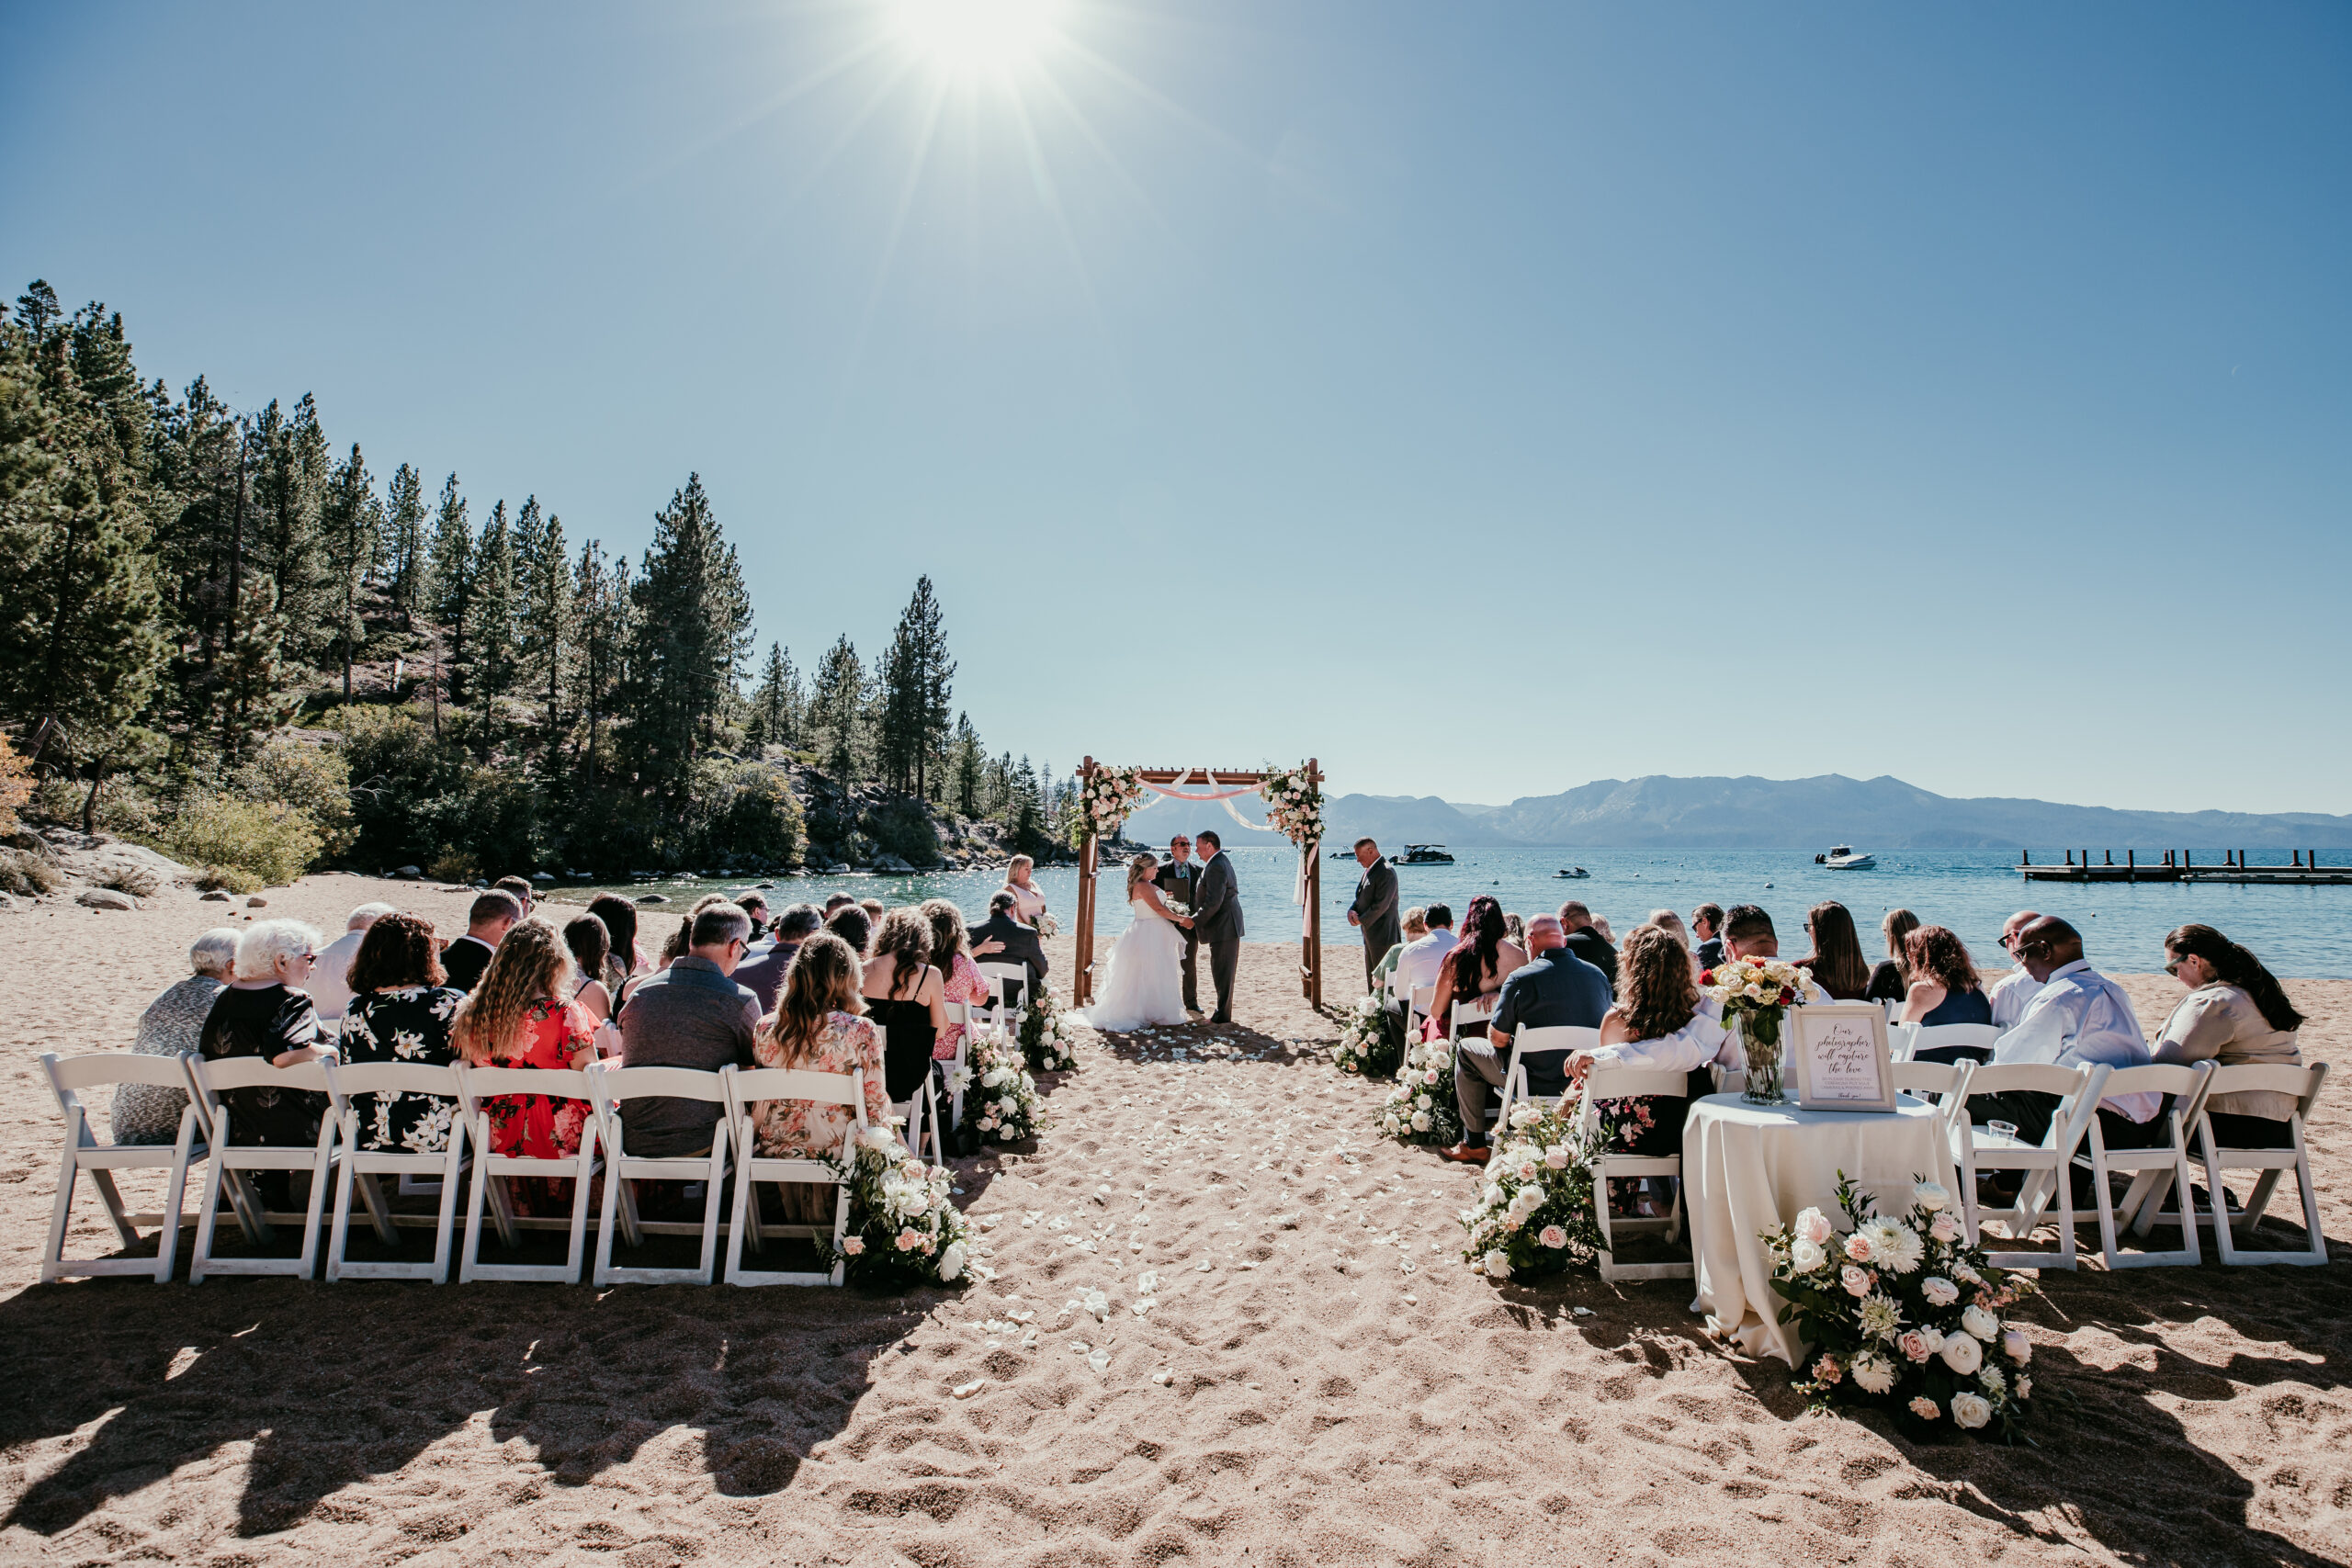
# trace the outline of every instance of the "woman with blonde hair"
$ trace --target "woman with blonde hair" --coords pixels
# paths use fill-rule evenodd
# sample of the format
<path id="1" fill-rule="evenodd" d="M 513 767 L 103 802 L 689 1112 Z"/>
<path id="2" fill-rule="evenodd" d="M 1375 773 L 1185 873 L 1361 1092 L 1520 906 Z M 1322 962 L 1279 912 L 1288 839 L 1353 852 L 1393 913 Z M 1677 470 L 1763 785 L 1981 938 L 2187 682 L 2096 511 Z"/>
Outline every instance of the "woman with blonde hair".
<path id="1" fill-rule="evenodd" d="M 933 942 L 930 921 L 918 908 L 909 907 L 887 911 L 874 935 L 868 958 L 863 964 L 861 991 L 865 1012 L 884 1032 L 886 1078 L 890 1100 L 902 1103 L 919 1093 L 931 1068 L 935 1043 L 947 1025 L 943 976 L 930 963 Z"/>
<path id="2" fill-rule="evenodd" d="M 1016 919 L 1025 924 L 1035 926 L 1047 910 L 1046 901 L 1041 891 L 1034 886 L 1034 860 L 1028 854 L 1014 855 L 1009 863 L 1003 890 L 1013 895 L 1015 901 L 1013 913 Z"/>
<path id="3" fill-rule="evenodd" d="M 753 1037 L 753 1055 L 759 1066 L 834 1074 L 863 1070 L 863 1108 L 869 1126 L 888 1126 L 890 1108 L 879 1039 L 860 995 L 864 964 L 846 941 L 821 930 L 807 937 L 789 969 L 776 1009 Z M 856 1119 L 848 1106 L 787 1099 L 757 1101 L 750 1108 L 757 1155 L 768 1158 L 827 1158 L 841 1154 Z M 833 1202 L 831 1191 L 811 1184 L 793 1183 L 784 1187 L 786 1218 L 800 1222 L 829 1220 Z"/>
<path id="4" fill-rule="evenodd" d="M 1877 962 L 1871 972 L 1866 999 L 1883 1002 L 1905 1000 L 1912 983 L 1913 964 L 1908 953 L 1908 939 L 1923 923 L 1910 909 L 1898 908 L 1888 911 L 1881 924 L 1888 956 Z"/>
<path id="5" fill-rule="evenodd" d="M 592 1020 L 571 997 L 574 964 L 561 934 L 546 919 L 531 916 L 513 927 L 498 946 L 481 979 L 458 1009 L 451 1023 L 450 1039 L 459 1059 L 471 1066 L 547 1069 L 584 1068 L 594 1057 Z M 586 1101 L 550 1095 L 525 1094 L 495 1097 L 485 1103 L 491 1124 L 491 1153 L 554 1159 L 577 1154 L 590 1112 Z M 531 1208 L 569 1203 L 568 1180 L 511 1184 L 520 1204 Z"/>
<path id="6" fill-rule="evenodd" d="M 1190 917 L 1174 917 L 1155 880 L 1159 863 L 1149 853 L 1138 853 L 1127 863 L 1125 894 L 1131 921 L 1112 950 L 1108 977 L 1080 1020 L 1096 1029 L 1121 1032 L 1186 1021 L 1182 982 L 1182 940 L 1179 927 L 1191 927 Z"/>

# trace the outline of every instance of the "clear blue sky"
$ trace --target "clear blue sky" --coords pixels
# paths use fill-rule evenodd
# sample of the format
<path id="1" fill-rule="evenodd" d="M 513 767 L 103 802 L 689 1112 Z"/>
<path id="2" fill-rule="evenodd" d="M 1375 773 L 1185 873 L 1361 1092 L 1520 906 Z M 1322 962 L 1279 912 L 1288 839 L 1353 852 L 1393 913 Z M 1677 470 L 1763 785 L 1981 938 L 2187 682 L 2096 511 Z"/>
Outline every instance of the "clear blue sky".
<path id="1" fill-rule="evenodd" d="M 1894 773 L 1930 789 L 2146 807 L 2352 810 L 2343 620 L 2352 485 L 2352 9 L 2339 5 L 1430 5 L 1012 0 L 1012 57 L 973 69 L 878 1 L 816 6 L 62 6 L 17 9 L 0 62 L 0 278 L 124 310 L 144 369 L 251 405 L 315 392 L 333 438 L 461 480 L 479 506 L 535 492 L 582 536 L 636 554 L 672 490 L 698 469 L 742 552 L 761 624 L 805 665 L 841 631 L 876 649 L 920 570 L 935 578 L 962 667 L 958 695 L 989 741 L 1046 759 L 1251 763 L 1319 753 L 1338 787 L 1488 802 L 1639 773 Z"/>

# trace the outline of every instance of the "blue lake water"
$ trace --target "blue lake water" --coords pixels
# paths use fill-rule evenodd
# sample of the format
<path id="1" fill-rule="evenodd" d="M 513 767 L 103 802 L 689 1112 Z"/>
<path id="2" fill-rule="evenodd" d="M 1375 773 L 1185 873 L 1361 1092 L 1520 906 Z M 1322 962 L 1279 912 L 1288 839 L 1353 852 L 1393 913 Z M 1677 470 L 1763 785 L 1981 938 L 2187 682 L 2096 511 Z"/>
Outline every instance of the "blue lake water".
<path id="1" fill-rule="evenodd" d="M 1802 955 L 1804 914 L 1815 902 L 1835 898 L 1851 910 L 1871 956 L 1879 955 L 1878 921 L 1899 906 L 1958 931 L 1980 964 L 1992 968 L 2007 962 L 1994 942 L 2005 918 L 2021 907 L 2058 915 L 2081 928 L 2093 963 L 2119 973 L 2152 972 L 2163 964 L 2162 937 L 2177 925 L 2201 920 L 2247 945 L 2280 976 L 2352 977 L 2352 886 L 2026 884 L 2007 851 L 1929 851 L 1882 853 L 1873 871 L 1831 871 L 1812 863 L 1811 852 L 1562 849 L 1461 849 L 1455 864 L 1398 867 L 1404 905 L 1444 901 L 1458 914 L 1477 893 L 1491 893 L 1511 912 L 1550 911 L 1575 897 L 1606 918 L 1621 938 L 1657 908 L 1672 908 L 1686 918 L 1699 902 L 1758 903 L 1773 916 L 1787 956 Z M 786 878 L 767 896 L 775 908 L 798 897 L 819 902 L 835 888 L 896 904 L 936 896 L 953 898 L 970 917 L 980 916 L 1002 875 L 995 870 L 925 875 Z M 1251 941 L 1296 940 L 1302 914 L 1292 901 L 1296 859 L 1287 846 L 1231 848 Z M 1324 934 L 1328 945 L 1359 945 L 1344 917 L 1359 873 L 1351 859 L 1323 862 Z M 1035 878 L 1067 932 L 1076 903 L 1075 868 L 1047 867 Z M 1098 934 L 1107 940 L 1125 929 L 1118 867 L 1102 877 Z M 667 882 L 623 891 L 664 891 L 684 902 L 710 890 L 749 885 L 739 880 Z M 1559 880 L 1553 873 L 1571 864 L 1589 870 L 1587 880 Z M 2198 863 L 2222 860 L 2217 849 L 2191 851 Z M 557 897 L 583 903 L 590 890 L 566 888 Z"/>

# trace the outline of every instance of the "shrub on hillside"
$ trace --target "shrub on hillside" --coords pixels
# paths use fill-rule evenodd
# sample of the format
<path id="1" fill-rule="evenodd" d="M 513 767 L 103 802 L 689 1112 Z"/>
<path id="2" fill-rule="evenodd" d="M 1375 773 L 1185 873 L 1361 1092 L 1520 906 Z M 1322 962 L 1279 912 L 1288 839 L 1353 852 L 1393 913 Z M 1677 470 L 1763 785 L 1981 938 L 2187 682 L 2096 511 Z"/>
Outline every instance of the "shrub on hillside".
<path id="1" fill-rule="evenodd" d="M 288 884 L 299 877 L 319 853 L 323 840 L 311 818 L 301 809 L 280 802 L 262 803 L 233 795 L 189 795 L 167 828 L 164 846 L 178 859 L 199 871 L 199 885 L 243 892 Z"/>
<path id="2" fill-rule="evenodd" d="M 11 847 L 0 847 L 0 889 L 22 897 L 36 897 L 55 891 L 62 881 L 56 867 L 36 852 Z"/>
<path id="3" fill-rule="evenodd" d="M 15 750 L 5 734 L 0 734 L 0 835 L 15 832 L 18 826 L 17 810 L 30 800 L 33 789 L 28 764 Z"/>
<path id="4" fill-rule="evenodd" d="M 893 800 L 864 815 L 860 824 L 883 851 L 919 867 L 935 865 L 940 858 L 937 836 L 927 815 L 918 804 L 910 800 Z"/>
<path id="5" fill-rule="evenodd" d="M 706 852 L 697 858 L 746 860 L 767 864 L 792 864 L 800 859 L 804 829 L 802 808 L 779 771 L 761 764 L 719 764 L 708 770 L 708 779 L 697 778 L 697 795 L 707 806 L 709 814 L 705 829 Z"/>
<path id="6" fill-rule="evenodd" d="M 279 739 L 271 740 L 254 761 L 239 770 L 232 781 L 234 791 L 245 799 L 263 805 L 283 805 L 299 810 L 309 818 L 321 841 L 321 852 L 333 857 L 349 850 L 357 836 L 353 811 L 350 770 L 345 758 L 334 747 Z"/>

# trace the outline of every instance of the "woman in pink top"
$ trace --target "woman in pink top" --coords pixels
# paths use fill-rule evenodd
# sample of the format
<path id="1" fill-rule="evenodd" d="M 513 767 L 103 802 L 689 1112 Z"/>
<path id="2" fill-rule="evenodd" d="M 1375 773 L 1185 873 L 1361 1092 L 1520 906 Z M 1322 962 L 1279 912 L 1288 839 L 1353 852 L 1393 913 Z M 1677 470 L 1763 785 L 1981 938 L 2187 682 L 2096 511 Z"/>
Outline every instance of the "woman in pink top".
<path id="1" fill-rule="evenodd" d="M 931 963 L 944 978 L 944 1002 L 981 1005 L 989 999 L 989 988 L 968 950 L 968 933 L 958 908 L 950 901 L 935 897 L 920 906 L 934 934 Z M 934 1060 L 951 1061 L 956 1058 L 964 1034 L 964 1023 L 952 1020 L 938 1035 L 933 1051 Z M 1001 951 L 1001 944 L 992 940 L 981 945 L 981 955 Z"/>

